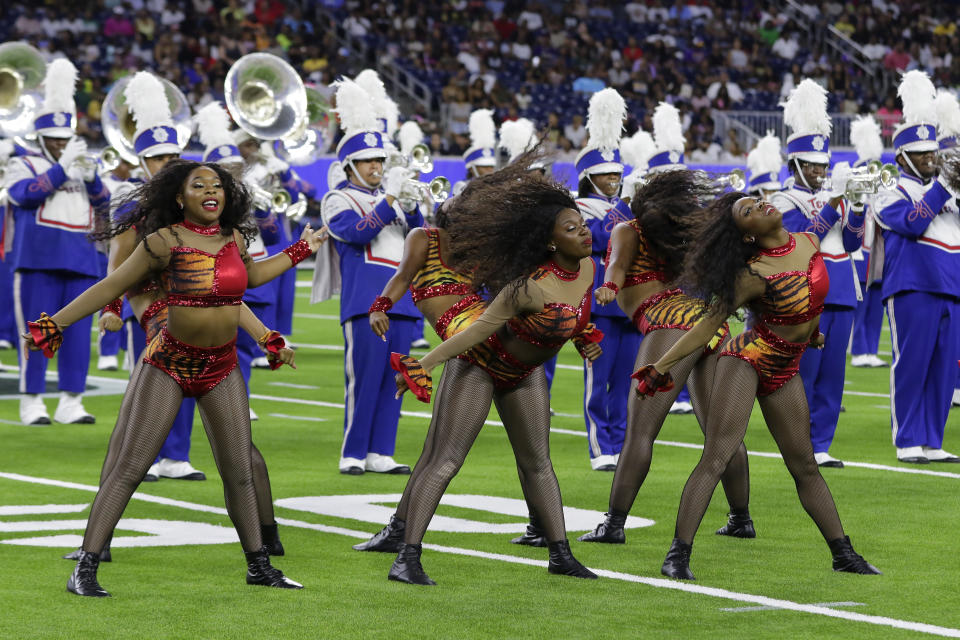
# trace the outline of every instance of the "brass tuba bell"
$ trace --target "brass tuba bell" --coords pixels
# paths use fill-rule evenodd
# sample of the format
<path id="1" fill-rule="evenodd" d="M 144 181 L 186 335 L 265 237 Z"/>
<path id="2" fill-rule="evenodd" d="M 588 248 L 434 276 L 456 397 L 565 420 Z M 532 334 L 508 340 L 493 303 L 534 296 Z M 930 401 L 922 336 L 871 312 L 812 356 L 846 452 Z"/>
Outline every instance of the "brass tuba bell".
<path id="1" fill-rule="evenodd" d="M 0 129 L 5 137 L 14 138 L 18 144 L 30 148 L 34 146 L 27 138 L 35 139 L 33 132 L 33 122 L 42 101 L 41 87 L 46 71 L 46 65 L 39 51 L 25 42 L 7 42 L 0 45 Z"/>
<path id="2" fill-rule="evenodd" d="M 116 81 L 104 100 L 101 112 L 101 126 L 108 143 L 118 155 L 117 164 L 120 158 L 131 164 L 138 165 L 139 159 L 134 147 L 134 139 L 137 129 L 137 125 L 126 103 L 124 91 L 132 76 L 127 76 Z M 181 140 L 186 141 L 191 137 L 191 117 L 189 103 L 183 93 L 170 81 L 158 76 L 163 85 L 170 109 L 172 120 Z M 104 157 L 100 159 L 105 165 L 108 158 Z M 103 155 L 109 155 L 106 148 Z"/>
<path id="3" fill-rule="evenodd" d="M 240 58 L 230 67 L 225 80 L 225 101 L 227 109 L 239 127 L 254 137 L 265 140 L 278 140 L 292 135 L 304 124 L 307 113 L 307 94 L 300 76 L 286 61 L 274 55 L 265 53 L 251 53 Z"/>

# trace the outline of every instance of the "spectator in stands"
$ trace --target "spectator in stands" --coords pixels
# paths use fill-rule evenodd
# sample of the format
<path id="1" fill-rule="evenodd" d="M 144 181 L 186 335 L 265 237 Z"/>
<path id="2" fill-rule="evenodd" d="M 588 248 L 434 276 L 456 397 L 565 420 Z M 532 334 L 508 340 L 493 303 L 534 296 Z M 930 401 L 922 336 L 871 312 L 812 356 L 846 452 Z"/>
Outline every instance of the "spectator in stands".
<path id="1" fill-rule="evenodd" d="M 902 41 L 896 43 L 894 47 L 883 59 L 883 66 L 890 71 L 901 71 L 905 70 L 912 60 L 910 54 L 905 51 L 904 44 Z"/>
<path id="2" fill-rule="evenodd" d="M 581 148 L 585 145 L 585 141 L 587 137 L 587 132 L 583 124 L 583 120 L 582 115 L 578 114 L 573 114 L 571 122 L 564 127 L 564 136 L 569 142 L 572 148 Z"/>

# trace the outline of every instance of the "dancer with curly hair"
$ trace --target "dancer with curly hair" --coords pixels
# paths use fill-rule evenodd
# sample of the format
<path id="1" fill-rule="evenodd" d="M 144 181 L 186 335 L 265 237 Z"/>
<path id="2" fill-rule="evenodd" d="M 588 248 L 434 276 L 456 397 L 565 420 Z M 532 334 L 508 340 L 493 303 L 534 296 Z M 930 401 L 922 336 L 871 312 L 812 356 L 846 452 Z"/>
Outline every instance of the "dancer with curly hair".
<path id="1" fill-rule="evenodd" d="M 618 225 L 612 233 L 608 260 L 607 281 L 594 292 L 599 305 L 606 305 L 615 300 L 644 337 L 636 356 L 637 366 L 658 359 L 705 315 L 706 303 L 671 285 L 677 278 L 689 245 L 683 221 L 715 195 L 715 185 L 704 173 L 686 170 L 677 170 L 656 174 L 638 190 L 630 205 L 635 219 Z M 725 324 L 719 328 L 706 349 L 690 354 L 671 371 L 676 385 L 672 390 L 645 401 L 633 393 L 628 400 L 628 426 L 623 450 L 612 482 L 608 511 L 603 522 L 577 539 L 586 542 L 625 543 L 624 523 L 649 470 L 655 441 L 672 405 L 684 384 L 688 384 L 692 403 L 701 427 L 706 424 L 717 359 L 716 352 L 729 333 Z M 721 478 L 730 509 L 727 523 L 716 534 L 745 538 L 756 536 L 749 512 L 749 471 L 746 450 L 741 443 Z"/>
<path id="2" fill-rule="evenodd" d="M 757 318 L 753 327 L 731 340 L 720 352 L 714 379 L 723 383 L 710 396 L 702 456 L 683 489 L 673 542 L 660 571 L 666 576 L 694 580 L 689 564 L 693 539 L 720 477 L 742 444 L 755 399 L 796 485 L 801 504 L 819 528 L 832 552 L 834 570 L 865 574 L 881 573 L 854 551 L 840 521 L 835 504 L 814 458 L 809 429 L 809 410 L 798 370 L 800 358 L 809 345 L 820 347 L 823 342 L 818 330 L 819 316 L 830 284 L 815 234 L 792 233 L 783 228 L 781 212 L 767 202 L 741 193 L 728 193 L 687 218 L 691 244 L 679 281 L 695 294 L 712 303 L 708 313 L 655 362 L 638 369 L 638 392 L 649 395 L 674 388 L 671 374 L 688 355 L 702 350 L 736 308 L 747 305 Z"/>
<path id="3" fill-rule="evenodd" d="M 590 233 L 565 187 L 529 172 L 527 162 L 517 162 L 496 173 L 474 179 L 451 204 L 450 214 L 457 222 L 450 231 L 453 268 L 472 275 L 473 286 L 489 293 L 490 305 L 469 327 L 450 337 L 419 361 L 394 353 L 390 362 L 400 373 L 397 377 L 398 395 L 409 388 L 426 403 L 432 392 L 431 369 L 447 361 L 434 408 L 434 431 L 428 456 L 418 462 L 418 475 L 412 479 L 403 545 L 389 573 L 390 579 L 421 585 L 435 584 L 425 573 L 420 562 L 422 538 L 447 486 L 462 465 L 494 401 L 508 433 L 529 502 L 547 533 L 550 572 L 585 578 L 597 577 L 572 557 L 565 531 L 560 492 L 549 455 L 549 393 L 541 364 L 553 357 L 567 340 L 574 340 L 584 357 L 592 360 L 601 352 L 597 343 L 602 336 L 588 323 L 594 266 L 590 256 L 592 244 Z"/>
<path id="4" fill-rule="evenodd" d="M 110 233 L 117 235 L 135 225 L 145 239 L 119 268 L 51 317 L 43 313 L 24 337 L 29 348 L 51 357 L 62 341 L 61 329 L 97 310 L 124 291 L 155 274 L 167 294 L 168 320 L 144 353 L 144 365 L 125 400 L 128 409 L 127 428 L 116 463 L 94 500 L 82 546 L 83 552 L 66 587 L 75 594 L 100 597 L 109 595 L 97 582 L 99 555 L 131 496 L 163 442 L 184 395 L 195 396 L 224 486 L 229 514 L 237 530 L 248 561 L 247 583 L 289 588 L 302 587 L 271 566 L 262 542 L 251 464 L 249 412 L 243 380 L 236 368 L 235 340 L 244 288 L 265 283 L 309 256 L 325 239 L 325 230 L 306 229 L 299 241 L 277 256 L 254 263 L 246 253 L 246 241 L 254 235 L 254 222 L 249 218 L 250 196 L 242 185 L 219 165 L 176 161 L 130 195 L 139 202 L 135 214 L 116 223 Z"/>

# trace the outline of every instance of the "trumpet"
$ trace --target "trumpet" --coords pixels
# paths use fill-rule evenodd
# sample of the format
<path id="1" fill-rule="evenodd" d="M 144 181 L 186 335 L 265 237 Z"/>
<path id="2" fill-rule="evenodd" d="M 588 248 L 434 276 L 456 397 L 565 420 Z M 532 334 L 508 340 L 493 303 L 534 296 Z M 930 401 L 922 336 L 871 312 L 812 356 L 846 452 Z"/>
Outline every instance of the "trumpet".
<path id="1" fill-rule="evenodd" d="M 292 203 L 292 199 L 290 194 L 286 189 L 281 189 L 271 192 L 259 186 L 253 185 L 248 187 L 250 188 L 254 206 L 258 209 L 266 211 L 271 211 L 281 214 L 285 213 Z"/>
<path id="2" fill-rule="evenodd" d="M 864 196 L 878 193 L 879 189 L 890 190 L 895 188 L 899 178 L 899 171 L 895 165 L 890 163 L 883 164 L 878 160 L 873 160 L 863 166 L 852 169 L 845 187 L 845 197 L 852 202 L 862 202 Z"/>
<path id="3" fill-rule="evenodd" d="M 121 159 L 120 152 L 112 146 L 108 146 L 101 151 L 99 155 L 91 154 L 79 157 L 75 162 L 75 164 L 85 170 L 95 170 L 99 168 L 108 173 L 114 170 L 119 166 Z"/>
<path id="4" fill-rule="evenodd" d="M 429 199 L 436 203 L 440 203 L 444 201 L 450 196 L 451 184 L 447 177 L 439 176 L 432 179 L 428 184 L 414 179 L 407 180 L 401 190 L 400 200 L 413 200 L 421 202 L 425 202 Z"/>
<path id="5" fill-rule="evenodd" d="M 735 191 L 743 191 L 746 185 L 745 174 L 743 170 L 739 169 L 734 169 L 726 174 L 719 175 L 714 178 L 714 182 L 720 189 L 728 186 Z"/>
<path id="6" fill-rule="evenodd" d="M 411 150 L 409 154 L 403 154 L 395 149 L 388 151 L 386 160 L 384 162 L 384 172 L 388 171 L 392 168 L 398 166 L 404 167 L 414 172 L 425 174 L 431 173 L 434 169 L 429 148 L 424 144 L 417 144 Z"/>

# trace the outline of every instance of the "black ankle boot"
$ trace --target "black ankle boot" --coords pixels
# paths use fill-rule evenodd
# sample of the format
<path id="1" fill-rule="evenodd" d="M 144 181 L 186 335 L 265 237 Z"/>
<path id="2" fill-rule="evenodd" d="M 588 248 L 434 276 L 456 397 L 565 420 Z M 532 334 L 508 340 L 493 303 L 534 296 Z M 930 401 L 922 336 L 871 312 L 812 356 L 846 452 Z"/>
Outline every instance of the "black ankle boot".
<path id="1" fill-rule="evenodd" d="M 544 531 L 541 527 L 537 518 L 533 513 L 530 513 L 529 518 L 530 523 L 527 526 L 524 534 L 511 540 L 511 543 L 516 544 L 537 547 L 544 547 L 548 546 Z"/>
<path id="2" fill-rule="evenodd" d="M 883 573 L 868 562 L 861 556 L 854 551 L 848 536 L 843 536 L 845 537 L 827 541 L 833 557 L 833 571 L 846 572 L 868 575 L 880 575 Z"/>
<path id="3" fill-rule="evenodd" d="M 422 545 L 402 543 L 397 556 L 387 576 L 391 580 L 420 585 L 437 585 L 424 571 L 421 563 Z"/>
<path id="4" fill-rule="evenodd" d="M 77 564 L 67 583 L 67 590 L 80 596 L 103 597 L 110 597 L 109 593 L 100 586 L 97 580 L 97 572 L 100 560 L 99 554 L 91 552 L 84 552 L 81 548 Z"/>
<path id="5" fill-rule="evenodd" d="M 567 539 L 548 543 L 549 555 L 548 572 L 552 574 L 565 575 L 582 578 L 592 579 L 596 579 L 597 575 L 584 566 L 573 556 Z"/>
<path id="6" fill-rule="evenodd" d="M 110 545 L 112 538 L 112 534 L 108 539 L 104 547 L 99 555 L 100 562 L 111 562 L 112 560 Z M 76 561 L 79 560 L 83 551 L 81 547 L 61 557 L 64 559 Z"/>
<path id="7" fill-rule="evenodd" d="M 716 531 L 717 535 L 728 536 L 742 538 L 755 538 L 756 534 L 754 526 L 748 510 L 733 510 L 728 513 L 728 521 L 724 526 Z"/>
<path id="8" fill-rule="evenodd" d="M 285 577 L 281 571 L 270 564 L 267 548 L 264 546 L 253 552 L 245 552 L 248 568 L 246 579 L 247 584 L 268 586 L 289 589 L 302 589 L 303 585 Z"/>
<path id="9" fill-rule="evenodd" d="M 388 524 L 370 539 L 366 541 L 352 546 L 353 549 L 360 551 L 383 552 L 398 553 L 402 547 L 405 530 L 405 521 L 396 517 L 396 515 L 392 515 Z"/>
<path id="10" fill-rule="evenodd" d="M 278 526 L 275 521 L 272 525 L 265 525 L 261 524 L 261 533 L 263 544 L 266 548 L 269 556 L 283 556 L 285 552 L 282 544 L 279 538 L 278 531 Z"/>
<path id="11" fill-rule="evenodd" d="M 617 544 L 621 544 L 625 543 L 625 538 L 624 525 L 627 515 L 626 513 L 618 511 L 612 511 L 605 514 L 605 520 L 600 524 L 591 532 L 586 533 L 578 538 L 579 541 Z"/>
<path id="12" fill-rule="evenodd" d="M 668 577 L 687 580 L 695 580 L 695 577 L 689 567 L 690 556 L 692 549 L 692 545 L 684 542 L 678 538 L 674 538 L 661 569 L 661 573 Z"/>

